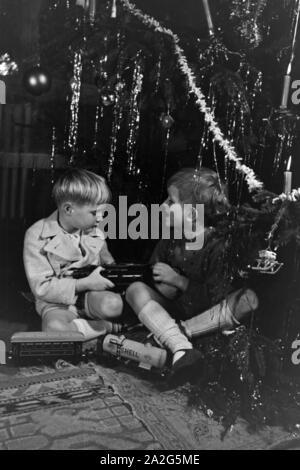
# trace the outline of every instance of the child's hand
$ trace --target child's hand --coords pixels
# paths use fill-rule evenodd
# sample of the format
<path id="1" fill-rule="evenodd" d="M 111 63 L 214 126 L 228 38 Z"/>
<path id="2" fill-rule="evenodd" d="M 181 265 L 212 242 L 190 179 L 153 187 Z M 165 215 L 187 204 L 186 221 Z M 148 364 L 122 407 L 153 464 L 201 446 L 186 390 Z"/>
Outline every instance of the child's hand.
<path id="1" fill-rule="evenodd" d="M 101 275 L 101 271 L 105 268 L 101 267 L 97 267 L 90 275 L 83 279 L 81 279 L 76 282 L 78 282 L 82 281 L 83 287 L 85 287 L 81 290 L 96 291 L 102 291 L 115 287 L 115 285 L 110 280 L 106 278 Z M 78 289 L 78 291 L 80 290 L 82 289 Z"/>
<path id="2" fill-rule="evenodd" d="M 176 286 L 177 282 L 176 281 L 178 277 L 178 273 L 170 266 L 167 264 L 160 262 L 154 264 L 153 269 L 153 277 L 155 282 L 160 282 L 165 283 L 169 285 Z"/>
<path id="3" fill-rule="evenodd" d="M 170 266 L 164 263 L 159 262 L 153 265 L 153 277 L 155 282 L 160 283 L 164 283 L 171 286 L 175 287 L 183 292 L 187 289 L 189 282 L 188 278 L 178 273 Z"/>

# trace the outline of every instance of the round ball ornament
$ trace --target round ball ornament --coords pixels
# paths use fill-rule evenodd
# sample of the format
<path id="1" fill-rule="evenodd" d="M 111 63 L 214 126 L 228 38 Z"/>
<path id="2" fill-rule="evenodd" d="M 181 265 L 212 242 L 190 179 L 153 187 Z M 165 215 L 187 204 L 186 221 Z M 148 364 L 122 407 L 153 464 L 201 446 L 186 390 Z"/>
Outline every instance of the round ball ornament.
<path id="1" fill-rule="evenodd" d="M 35 96 L 39 96 L 43 94 L 48 92 L 51 88 L 52 80 L 49 74 L 41 66 L 36 66 L 31 68 L 24 73 L 23 80 L 23 85 L 27 92 Z"/>

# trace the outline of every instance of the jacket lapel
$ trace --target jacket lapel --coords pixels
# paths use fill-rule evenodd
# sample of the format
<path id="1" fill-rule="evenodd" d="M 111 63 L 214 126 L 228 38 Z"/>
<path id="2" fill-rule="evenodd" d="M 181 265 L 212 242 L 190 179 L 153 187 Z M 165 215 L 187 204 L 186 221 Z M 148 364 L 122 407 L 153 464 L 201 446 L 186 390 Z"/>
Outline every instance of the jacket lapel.
<path id="1" fill-rule="evenodd" d="M 84 261 L 84 264 L 92 264 L 99 263 L 99 254 L 102 247 L 103 247 L 105 238 L 103 232 L 98 228 L 97 228 L 81 233 L 81 243 L 82 247 L 85 251 L 85 256 L 83 256 L 80 248 L 75 246 L 71 243 L 68 235 L 62 229 L 58 223 L 57 218 L 57 211 L 56 211 L 45 220 L 42 232 L 41 237 L 47 239 L 44 249 L 51 257 L 53 261 L 58 258 L 74 263 L 72 262 Z"/>
<path id="2" fill-rule="evenodd" d="M 51 238 L 49 242 L 43 247 L 45 251 L 65 260 L 74 262 L 79 260 L 82 256 L 80 248 L 75 247 L 70 241 L 67 234 L 62 232 L 58 234 L 53 238 Z"/>

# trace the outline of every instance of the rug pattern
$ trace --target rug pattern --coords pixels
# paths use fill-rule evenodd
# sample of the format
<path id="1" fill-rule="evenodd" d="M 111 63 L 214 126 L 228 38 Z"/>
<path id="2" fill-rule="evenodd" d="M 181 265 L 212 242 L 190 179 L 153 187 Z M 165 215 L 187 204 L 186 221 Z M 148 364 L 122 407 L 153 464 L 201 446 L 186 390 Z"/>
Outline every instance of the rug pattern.
<path id="1" fill-rule="evenodd" d="M 125 449 L 162 449 L 161 445 L 149 430 L 145 423 L 135 414 L 131 406 L 126 402 L 110 387 L 105 385 L 98 373 L 93 368 L 81 369 L 74 369 L 68 371 L 56 372 L 30 377 L 17 378 L 8 388 L 3 381 L 0 386 L 0 449 L 4 450 L 25 449 L 93 449 L 102 450 Z"/>

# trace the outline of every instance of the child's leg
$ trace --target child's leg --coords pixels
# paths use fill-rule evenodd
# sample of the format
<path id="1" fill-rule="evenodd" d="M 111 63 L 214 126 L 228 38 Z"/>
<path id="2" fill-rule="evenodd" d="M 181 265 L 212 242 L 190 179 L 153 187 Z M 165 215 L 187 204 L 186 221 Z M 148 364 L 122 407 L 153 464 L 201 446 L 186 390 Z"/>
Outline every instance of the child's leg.
<path id="1" fill-rule="evenodd" d="M 120 332 L 122 325 L 114 321 L 122 314 L 123 306 L 123 302 L 120 295 L 109 291 L 91 291 L 86 293 L 84 309 L 86 315 L 89 319 L 89 325 L 96 330 L 102 325 L 108 333 L 116 333 Z M 81 330 L 85 330 L 86 320 L 81 319 L 74 321 Z"/>
<path id="2" fill-rule="evenodd" d="M 42 331 L 54 332 L 71 331 L 79 331 L 75 324 L 72 323 L 74 319 L 78 318 L 77 314 L 71 311 L 66 308 L 62 308 L 56 307 L 58 308 L 50 308 L 46 310 L 43 314 L 42 319 Z"/>
<path id="3" fill-rule="evenodd" d="M 57 332 L 68 331 L 74 331 L 79 332 L 83 335 L 85 340 L 90 340 L 108 332 L 118 332 L 120 328 L 120 325 L 114 325 L 110 322 L 103 320 L 90 320 L 79 317 L 77 313 L 70 310 L 66 307 L 61 306 L 52 306 L 45 309 L 42 313 L 42 330 L 45 331 Z"/>
<path id="4" fill-rule="evenodd" d="M 123 303 L 122 299 L 120 295 L 112 292 L 106 291 L 90 291 L 92 292 L 87 292 L 85 300 L 85 309 L 86 313 L 89 318 L 94 319 L 113 320 L 117 318 L 121 315 L 123 308 Z"/>
<path id="5" fill-rule="evenodd" d="M 191 338 L 211 333 L 220 329 L 224 330 L 236 327 L 250 312 L 254 312 L 258 307 L 258 299 L 254 291 L 250 289 L 241 289 L 228 295 L 226 299 L 206 311 L 187 320 L 181 322 L 187 336 Z"/>
<path id="6" fill-rule="evenodd" d="M 161 295 L 142 282 L 137 282 L 130 285 L 126 293 L 126 299 L 137 315 L 140 321 L 156 336 L 158 340 L 174 354 L 173 361 L 173 365 L 179 363 L 181 358 L 183 358 L 187 350 L 192 350 L 193 346 L 187 338 L 181 331 L 175 321 L 161 304 L 167 304 Z M 194 357 L 189 359 L 189 363 L 184 364 L 190 367 L 194 362 L 200 360 L 196 351 Z"/>

